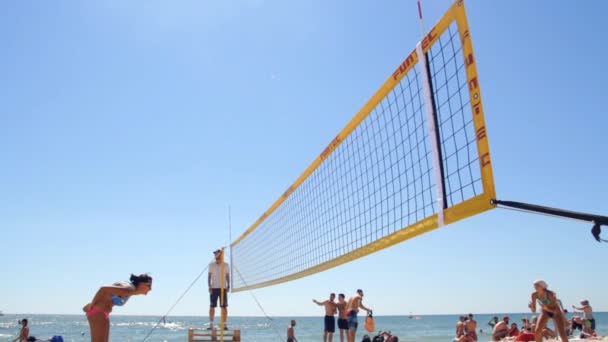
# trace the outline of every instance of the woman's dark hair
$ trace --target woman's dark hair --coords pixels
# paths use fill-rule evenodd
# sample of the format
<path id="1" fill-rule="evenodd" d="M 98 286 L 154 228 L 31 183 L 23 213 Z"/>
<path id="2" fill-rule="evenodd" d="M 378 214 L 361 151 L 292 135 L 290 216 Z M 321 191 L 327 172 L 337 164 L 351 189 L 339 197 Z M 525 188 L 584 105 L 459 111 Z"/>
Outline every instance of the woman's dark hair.
<path id="1" fill-rule="evenodd" d="M 136 287 L 141 283 L 152 283 L 152 278 L 150 275 L 146 274 L 137 275 L 131 274 L 130 279 L 131 284 Z"/>

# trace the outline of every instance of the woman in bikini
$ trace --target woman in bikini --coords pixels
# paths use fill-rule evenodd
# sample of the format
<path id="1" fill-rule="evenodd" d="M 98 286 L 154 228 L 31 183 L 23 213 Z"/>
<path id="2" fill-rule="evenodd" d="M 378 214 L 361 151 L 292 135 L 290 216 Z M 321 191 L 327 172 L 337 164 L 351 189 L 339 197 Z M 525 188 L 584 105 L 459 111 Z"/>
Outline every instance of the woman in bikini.
<path id="1" fill-rule="evenodd" d="M 91 342 L 109 342 L 109 337 L 110 325 L 109 316 L 113 306 L 121 306 L 125 304 L 132 295 L 145 295 L 151 290 L 152 282 L 152 277 L 146 274 L 136 276 L 131 274 L 130 282 L 124 282 L 116 283 L 111 286 L 104 286 L 99 289 L 92 301 L 83 308 L 89 323 L 91 335 Z"/>
<path id="2" fill-rule="evenodd" d="M 541 342 L 543 339 L 543 330 L 545 329 L 549 319 L 553 319 L 558 332 L 561 338 L 562 342 L 569 342 L 565 331 L 563 311 L 559 304 L 556 294 L 552 291 L 548 290 L 548 285 L 543 280 L 538 280 L 534 282 L 535 292 L 532 293 L 529 307 L 533 313 L 535 313 L 537 302 L 541 305 L 541 311 L 534 331 L 536 342 Z"/>

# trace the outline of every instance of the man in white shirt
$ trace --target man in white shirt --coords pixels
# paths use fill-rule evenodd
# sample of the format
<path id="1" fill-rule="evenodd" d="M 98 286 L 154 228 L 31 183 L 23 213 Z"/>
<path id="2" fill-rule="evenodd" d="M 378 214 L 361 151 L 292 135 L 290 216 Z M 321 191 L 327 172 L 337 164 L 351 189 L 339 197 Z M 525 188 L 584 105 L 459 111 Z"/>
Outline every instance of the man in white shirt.
<path id="1" fill-rule="evenodd" d="M 226 322 L 227 318 L 227 305 L 228 307 L 227 294 L 230 289 L 230 277 L 229 264 L 224 262 L 223 265 L 225 277 L 224 283 L 222 284 L 221 273 L 222 273 L 223 251 L 218 249 L 219 250 L 214 251 L 215 261 L 210 263 L 208 267 L 208 284 L 210 296 L 210 307 L 209 314 L 210 322 L 209 329 L 213 329 L 214 325 L 215 309 L 217 306 L 218 298 L 220 301 L 222 321 L 224 322 L 224 330 L 227 330 Z M 222 286 L 223 285 L 224 290 L 223 293 L 223 298 L 221 298 Z"/>

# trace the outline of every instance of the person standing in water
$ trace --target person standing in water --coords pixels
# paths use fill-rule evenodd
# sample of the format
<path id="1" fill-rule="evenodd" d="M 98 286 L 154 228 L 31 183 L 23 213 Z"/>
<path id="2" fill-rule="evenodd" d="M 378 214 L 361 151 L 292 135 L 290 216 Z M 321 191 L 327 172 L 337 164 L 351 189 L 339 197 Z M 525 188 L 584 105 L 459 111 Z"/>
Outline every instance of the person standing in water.
<path id="1" fill-rule="evenodd" d="M 488 325 L 492 327 L 493 329 L 494 327 L 498 322 L 499 324 L 499 320 L 497 316 L 494 316 L 488 323 Z"/>
<path id="2" fill-rule="evenodd" d="M 120 282 L 110 286 L 104 286 L 99 289 L 91 302 L 84 306 L 83 310 L 86 314 L 89 323 L 91 336 L 91 342 L 109 342 L 110 323 L 109 316 L 112 311 L 113 306 L 123 306 L 129 299 L 132 295 L 146 295 L 152 289 L 152 277 L 146 274 L 137 276 L 132 274 L 130 278 L 130 282 Z"/>
<path id="3" fill-rule="evenodd" d="M 328 300 L 321 302 L 314 299 L 313 300 L 314 303 L 320 306 L 324 306 L 325 311 L 324 324 L 324 329 L 323 342 L 332 342 L 333 338 L 333 334 L 335 331 L 335 315 L 337 311 L 337 307 L 335 301 L 335 294 L 331 293 Z"/>
<path id="4" fill-rule="evenodd" d="M 11 342 L 27 342 L 29 335 L 28 319 L 23 319 L 18 323 L 22 326 L 18 337 Z"/>
<path id="5" fill-rule="evenodd" d="M 476 333 L 477 327 L 477 323 L 475 319 L 474 321 L 474 317 L 473 314 L 469 313 L 467 317 L 465 318 L 464 329 L 465 335 L 462 337 L 464 337 L 463 341 L 466 342 L 475 342 L 478 340 L 477 331 Z"/>
<path id="6" fill-rule="evenodd" d="M 295 330 L 296 322 L 295 320 L 291 320 L 291 322 L 287 330 L 287 341 L 285 342 L 297 342 L 297 340 L 295 336 Z"/>
<path id="7" fill-rule="evenodd" d="M 365 307 L 362 302 L 364 294 L 362 290 L 358 289 L 356 293 L 352 296 L 349 299 L 346 307 L 347 313 L 348 324 L 349 328 L 347 336 L 348 338 L 348 342 L 355 342 L 356 337 L 356 333 L 358 326 L 358 322 L 357 315 L 360 309 L 362 309 L 369 313 L 371 309 Z"/>
<path id="8" fill-rule="evenodd" d="M 344 294 L 340 293 L 338 296 L 338 302 L 336 305 L 338 312 L 338 327 L 340 331 L 340 342 L 344 342 L 344 337 L 348 332 L 348 322 L 346 312 L 346 307 L 347 303 L 346 303 Z"/>
<path id="9" fill-rule="evenodd" d="M 548 286 L 546 282 L 542 280 L 538 280 L 533 283 L 535 290 L 531 295 L 531 302 L 529 303 L 529 307 L 534 314 L 537 308 L 537 302 L 541 303 L 541 312 L 535 327 L 535 338 L 536 342 L 541 342 L 543 338 L 543 330 L 545 329 L 549 319 L 553 319 L 557 331 L 562 341 L 563 342 L 568 342 L 568 338 L 566 334 L 566 330 L 564 324 L 564 314 L 562 309 L 559 305 L 559 301 L 556 295 L 553 291 L 548 290 Z"/>
<path id="10" fill-rule="evenodd" d="M 459 316 L 459 318 L 456 325 L 455 331 L 456 339 L 458 340 L 465 335 L 464 330 L 464 328 L 465 316 Z"/>
<path id="11" fill-rule="evenodd" d="M 221 313 L 221 319 L 224 324 L 224 330 L 228 330 L 226 323 L 228 314 L 227 309 L 228 305 L 227 294 L 230 290 L 230 275 L 229 264 L 224 262 L 223 264 L 225 281 L 222 285 L 222 276 L 221 274 L 223 258 L 223 251 L 219 249 L 214 252 L 215 261 L 210 263 L 208 267 L 208 285 L 210 297 L 210 303 L 209 318 L 210 322 L 208 330 L 210 330 L 214 328 L 215 309 L 217 306 L 218 299 L 220 299 Z M 223 296 L 221 295 L 223 288 Z"/>

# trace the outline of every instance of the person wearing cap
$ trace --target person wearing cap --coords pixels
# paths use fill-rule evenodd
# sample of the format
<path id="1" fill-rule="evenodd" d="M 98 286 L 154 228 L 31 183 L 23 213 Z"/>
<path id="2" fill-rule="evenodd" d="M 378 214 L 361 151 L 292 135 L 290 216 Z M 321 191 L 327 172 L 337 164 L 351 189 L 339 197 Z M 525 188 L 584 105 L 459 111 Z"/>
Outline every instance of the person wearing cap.
<path id="1" fill-rule="evenodd" d="M 25 342 L 28 340 L 29 334 L 28 320 L 24 318 L 20 321 L 19 322 L 20 325 L 22 325 L 19 336 L 11 342 Z"/>
<path id="2" fill-rule="evenodd" d="M 230 277 L 229 264 L 224 262 L 223 264 L 224 270 L 224 274 L 225 280 L 223 285 L 221 279 L 223 256 L 223 251 L 219 249 L 213 252 L 214 254 L 215 260 L 208 265 L 208 285 L 210 297 L 210 301 L 209 320 L 210 318 L 209 330 L 214 328 L 215 309 L 217 306 L 218 299 L 220 300 L 221 312 L 221 318 L 224 323 L 224 330 L 228 330 L 226 325 L 227 317 L 227 306 L 228 308 L 227 294 L 230 289 Z M 222 292 L 222 284 L 223 286 L 223 296 L 221 296 Z"/>
<path id="3" fill-rule="evenodd" d="M 538 280 L 533 283 L 535 290 L 531 295 L 531 300 L 529 304 L 529 307 L 534 314 L 536 311 L 537 302 L 541 305 L 541 311 L 535 326 L 535 338 L 537 342 L 542 341 L 544 335 L 547 335 L 549 329 L 546 328 L 549 319 L 553 319 L 557 331 L 563 342 L 568 342 L 568 338 L 566 334 L 564 314 L 557 296 L 554 292 L 549 290 L 546 282 L 542 280 Z"/>
<path id="4" fill-rule="evenodd" d="M 580 302 L 581 306 L 581 307 L 572 306 L 575 310 L 584 312 L 583 313 L 583 326 L 589 331 L 584 331 L 587 333 L 592 333 L 595 331 L 596 325 L 595 319 L 594 319 L 592 307 L 589 305 L 589 301 L 587 300 L 583 300 Z"/>
<path id="5" fill-rule="evenodd" d="M 508 316 L 504 316 L 502 321 L 497 322 L 495 325 L 492 332 L 492 341 L 499 341 L 509 335 L 509 320 L 510 320 Z"/>

